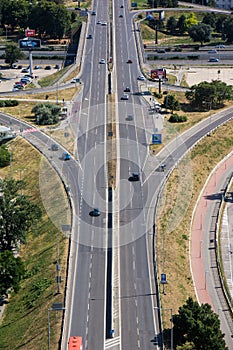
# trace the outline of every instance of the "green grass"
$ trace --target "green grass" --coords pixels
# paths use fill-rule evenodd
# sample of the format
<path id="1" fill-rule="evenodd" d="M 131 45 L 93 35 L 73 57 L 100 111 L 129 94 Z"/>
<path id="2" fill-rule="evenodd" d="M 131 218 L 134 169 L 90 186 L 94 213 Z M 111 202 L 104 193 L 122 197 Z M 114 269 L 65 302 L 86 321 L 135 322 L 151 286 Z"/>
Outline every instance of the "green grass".
<path id="1" fill-rule="evenodd" d="M 11 146 L 13 153 L 13 162 L 12 166 L 14 179 L 19 179 L 19 173 L 16 169 L 24 169 L 22 172 L 23 179 L 26 183 L 23 187 L 23 192 L 30 195 L 31 199 L 41 206 L 43 213 L 43 218 L 29 233 L 26 245 L 22 246 L 20 255 L 25 263 L 26 269 L 26 275 L 21 284 L 21 288 L 17 294 L 12 293 L 9 304 L 5 310 L 0 329 L 0 349 L 8 350 L 15 349 L 36 350 L 47 349 L 47 340 L 48 310 L 54 302 L 64 302 L 64 294 L 68 239 L 64 237 L 60 231 L 61 227 L 61 223 L 70 223 L 70 215 L 67 200 L 59 178 L 50 166 L 47 161 L 43 160 L 38 152 L 20 137 L 11 142 Z M 53 312 L 51 315 L 51 349 L 57 349 L 60 333 L 62 312 Z M 60 263 L 62 280 L 61 287 L 61 295 L 57 295 L 56 272 L 56 237 L 58 237 Z M 0 177 L 9 176 L 10 171 L 9 167 L 0 170 Z M 49 209 L 48 203 L 52 204 Z M 49 181 L 52 177 L 53 181 Z"/>
<path id="2" fill-rule="evenodd" d="M 45 77 L 39 80 L 38 82 L 41 87 L 46 87 L 54 84 L 68 71 L 70 67 L 66 67 L 61 70 L 55 73 Z"/>

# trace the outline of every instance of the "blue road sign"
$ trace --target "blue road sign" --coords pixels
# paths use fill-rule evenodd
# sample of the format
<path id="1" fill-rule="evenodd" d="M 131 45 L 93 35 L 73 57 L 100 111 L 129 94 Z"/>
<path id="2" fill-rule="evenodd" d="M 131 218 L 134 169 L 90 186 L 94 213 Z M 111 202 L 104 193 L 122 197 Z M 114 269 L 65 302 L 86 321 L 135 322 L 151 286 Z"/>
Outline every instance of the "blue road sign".
<path id="1" fill-rule="evenodd" d="M 152 144 L 162 144 L 162 134 L 152 134 Z"/>
<path id="2" fill-rule="evenodd" d="M 167 284 L 168 283 L 166 279 L 166 275 L 167 274 L 163 273 L 161 275 L 161 284 Z"/>

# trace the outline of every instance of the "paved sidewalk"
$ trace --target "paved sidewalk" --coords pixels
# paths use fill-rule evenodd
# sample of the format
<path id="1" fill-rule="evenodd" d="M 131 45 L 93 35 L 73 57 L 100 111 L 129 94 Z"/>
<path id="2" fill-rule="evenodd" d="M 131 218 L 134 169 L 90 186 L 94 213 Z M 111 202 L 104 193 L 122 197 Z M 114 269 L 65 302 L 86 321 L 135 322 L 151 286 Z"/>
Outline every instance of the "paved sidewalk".
<path id="1" fill-rule="evenodd" d="M 219 201 L 219 191 L 220 193 L 219 185 L 223 187 L 222 180 L 223 176 L 233 170 L 233 153 L 230 157 L 220 164 L 218 168 L 214 171 L 208 180 L 204 188 L 197 204 L 193 219 L 191 231 L 191 238 L 190 261 L 197 299 L 201 303 L 208 303 L 214 309 L 209 290 L 207 280 L 211 279 L 209 275 L 213 266 L 209 266 L 208 271 L 203 262 L 207 255 L 207 249 L 209 250 L 214 248 L 215 242 L 210 239 L 210 232 L 206 232 L 206 222 L 212 220 L 208 215 L 208 209 L 214 201 Z M 204 245 L 205 237 L 208 243 L 204 249 Z M 208 235 L 207 238 L 203 235 Z"/>

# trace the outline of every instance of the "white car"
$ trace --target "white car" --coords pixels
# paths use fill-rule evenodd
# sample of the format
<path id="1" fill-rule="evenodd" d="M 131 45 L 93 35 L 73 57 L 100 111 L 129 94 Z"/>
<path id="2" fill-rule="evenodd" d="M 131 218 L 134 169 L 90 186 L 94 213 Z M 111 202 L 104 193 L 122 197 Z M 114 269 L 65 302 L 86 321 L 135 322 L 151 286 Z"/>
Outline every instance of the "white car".
<path id="1" fill-rule="evenodd" d="M 103 26 L 107 26 L 107 22 L 105 21 L 104 21 L 100 24 Z"/>
<path id="2" fill-rule="evenodd" d="M 72 83 L 80 83 L 80 78 L 73 78 L 71 82 Z"/>
<path id="3" fill-rule="evenodd" d="M 145 77 L 142 75 L 141 75 L 137 77 L 138 80 L 143 81 L 145 80 Z"/>
<path id="4" fill-rule="evenodd" d="M 99 20 L 95 23 L 100 24 L 101 24 L 103 23 Z"/>
<path id="5" fill-rule="evenodd" d="M 101 59 L 99 63 L 101 64 L 105 64 L 105 59 Z"/>
<path id="6" fill-rule="evenodd" d="M 123 94 L 121 98 L 121 100 L 128 100 L 129 99 L 129 95 L 127 94 Z"/>

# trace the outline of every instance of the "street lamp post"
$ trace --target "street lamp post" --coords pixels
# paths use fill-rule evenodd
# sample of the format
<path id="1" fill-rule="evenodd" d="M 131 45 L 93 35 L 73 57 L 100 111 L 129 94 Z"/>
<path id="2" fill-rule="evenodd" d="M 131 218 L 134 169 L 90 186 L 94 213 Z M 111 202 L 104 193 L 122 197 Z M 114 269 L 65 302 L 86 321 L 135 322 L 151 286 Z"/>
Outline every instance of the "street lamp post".
<path id="1" fill-rule="evenodd" d="M 155 307 L 154 308 L 154 309 L 159 310 L 170 310 L 171 315 L 170 322 L 170 349 L 173 350 L 173 309 L 171 308 Z"/>
<path id="2" fill-rule="evenodd" d="M 155 45 L 159 44 L 158 43 L 158 20 L 155 20 Z"/>

